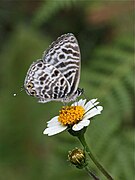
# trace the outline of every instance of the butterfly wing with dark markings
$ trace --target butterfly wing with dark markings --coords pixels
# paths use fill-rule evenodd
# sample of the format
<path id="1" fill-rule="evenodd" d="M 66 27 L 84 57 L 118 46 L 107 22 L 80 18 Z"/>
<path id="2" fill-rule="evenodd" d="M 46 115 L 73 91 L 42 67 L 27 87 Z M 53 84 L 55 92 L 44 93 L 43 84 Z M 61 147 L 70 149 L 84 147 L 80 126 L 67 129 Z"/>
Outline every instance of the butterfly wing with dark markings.
<path id="1" fill-rule="evenodd" d="M 51 64 L 57 68 L 65 77 L 69 83 L 70 85 L 70 91 L 68 95 L 70 98 L 70 96 L 74 96 L 74 94 L 77 90 L 80 78 L 80 64 L 81 58 L 79 46 L 77 41 L 75 37 L 72 33 L 68 33 L 61 36 L 55 41 L 51 44 L 49 48 L 44 52 L 43 56 L 43 60 L 48 63 Z"/>
<path id="2" fill-rule="evenodd" d="M 27 93 L 29 95 L 37 97 L 39 100 L 39 102 L 46 103 L 44 102 L 54 101 L 52 100 L 61 101 L 69 92 L 70 86 L 67 80 L 66 79 L 59 70 L 52 65 L 44 62 L 42 61 L 44 60 L 40 59 L 33 63 L 30 67 L 27 74 L 24 85 Z"/>
<path id="3" fill-rule="evenodd" d="M 58 101 L 69 102 L 75 100 L 80 94 L 78 90 L 78 86 L 80 78 L 80 52 L 78 43 L 75 37 L 72 33 L 68 33 L 61 36 L 49 46 L 49 47 L 44 53 L 42 59 L 38 60 L 31 65 L 27 73 L 24 84 L 25 89 L 28 95 L 34 96 L 38 98 L 40 103 L 41 102 Z"/>

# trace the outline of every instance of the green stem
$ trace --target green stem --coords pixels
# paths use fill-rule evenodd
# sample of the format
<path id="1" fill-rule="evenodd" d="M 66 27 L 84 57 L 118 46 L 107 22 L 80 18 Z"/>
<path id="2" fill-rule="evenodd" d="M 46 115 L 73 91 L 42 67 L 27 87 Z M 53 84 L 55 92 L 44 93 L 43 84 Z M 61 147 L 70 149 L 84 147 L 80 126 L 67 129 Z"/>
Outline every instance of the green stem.
<path id="1" fill-rule="evenodd" d="M 97 167 L 104 175 L 108 180 L 114 180 L 104 168 L 95 158 L 91 152 L 86 142 L 83 134 L 79 134 L 81 135 L 79 136 L 78 137 L 84 148 L 88 154 L 91 159 Z"/>
<path id="2" fill-rule="evenodd" d="M 96 175 L 92 173 L 88 167 L 87 165 L 85 168 L 85 169 L 87 172 L 89 176 L 90 176 L 95 180 L 100 180 Z"/>

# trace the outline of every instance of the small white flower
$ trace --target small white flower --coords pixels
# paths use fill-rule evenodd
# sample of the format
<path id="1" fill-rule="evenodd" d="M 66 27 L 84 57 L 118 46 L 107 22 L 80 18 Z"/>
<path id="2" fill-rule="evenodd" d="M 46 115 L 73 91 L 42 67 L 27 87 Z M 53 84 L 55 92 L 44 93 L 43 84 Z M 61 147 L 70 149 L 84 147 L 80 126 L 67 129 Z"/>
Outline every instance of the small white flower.
<path id="1" fill-rule="evenodd" d="M 65 130 L 70 127 L 74 131 L 78 131 L 82 129 L 90 124 L 90 118 L 91 118 L 99 114 L 101 114 L 101 112 L 103 109 L 103 107 L 101 106 L 96 106 L 100 103 L 96 101 L 98 100 L 97 99 L 93 99 L 89 101 L 86 104 L 86 99 L 80 99 L 79 101 L 74 103 L 70 106 L 66 106 L 61 109 L 59 116 L 56 116 L 49 121 L 47 123 L 47 127 L 43 132 L 43 134 L 48 134 L 46 135 L 51 136 L 59 133 Z"/>

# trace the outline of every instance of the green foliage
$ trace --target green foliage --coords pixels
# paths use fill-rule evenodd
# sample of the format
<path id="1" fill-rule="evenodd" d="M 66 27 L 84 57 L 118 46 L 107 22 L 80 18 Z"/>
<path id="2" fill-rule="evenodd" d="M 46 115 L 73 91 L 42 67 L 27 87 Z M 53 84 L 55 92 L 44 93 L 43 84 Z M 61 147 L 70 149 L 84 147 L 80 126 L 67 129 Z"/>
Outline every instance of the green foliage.
<path id="1" fill-rule="evenodd" d="M 76 0 L 63 0 L 65 1 L 60 0 L 54 1 L 56 0 L 46 0 L 45 4 L 44 2 L 43 4 L 38 10 L 35 15 L 33 19 L 33 22 L 32 22 L 34 26 L 38 26 L 42 25 L 42 24 L 47 22 L 50 18 L 55 16 L 59 11 L 63 9 L 70 8 L 74 5 L 78 5 L 78 1 Z M 85 2 L 81 3 L 81 0 L 79 4 L 79 5 L 84 4 L 84 3 Z"/>
<path id="2" fill-rule="evenodd" d="M 92 94 L 92 96 L 98 97 L 104 106 L 104 111 L 102 117 L 98 117 L 99 120 L 92 122 L 88 135 L 91 147 L 95 147 L 97 151 L 97 155 L 106 166 L 110 168 L 111 173 L 115 175 L 115 179 L 132 179 L 133 169 L 133 141 L 128 142 L 129 135 L 131 140 L 134 132 L 133 129 L 132 115 L 133 107 L 133 91 L 132 87 L 133 83 L 131 80 L 132 72 L 133 50 L 129 51 L 132 39 L 127 40 L 123 41 L 123 44 L 119 45 L 119 42 L 122 37 L 119 37 L 110 47 L 106 46 L 100 47 L 95 51 L 95 55 L 93 61 L 89 63 L 92 70 L 84 70 L 85 74 L 82 74 L 82 79 L 85 79 L 84 85 L 87 84 L 86 90 L 90 88 L 89 93 L 87 90 L 87 96 L 91 96 L 89 95 Z M 113 166 L 122 167 L 119 169 Z M 127 49 L 123 48 L 127 45 Z"/>
<path id="3" fill-rule="evenodd" d="M 86 139 L 93 153 L 97 158 L 112 175 L 114 179 L 133 180 L 133 136 L 134 132 L 133 113 L 133 58 L 134 52 L 132 26 L 128 26 L 132 22 L 132 16 L 128 16 L 128 10 L 121 15 L 121 18 L 128 17 L 123 21 L 116 17 L 103 23 L 93 23 L 86 20 L 88 15 L 86 11 L 104 6 L 102 2 L 82 1 L 71 0 L 61 1 L 52 1 L 48 0 L 44 2 L 42 0 L 35 9 L 33 13 L 29 7 L 30 15 L 25 12 L 29 4 L 23 2 L 22 7 L 16 4 L 15 9 L 13 5 L 9 3 L 6 11 L 0 11 L 2 18 L 0 22 L 3 26 L 0 31 L 4 36 L 1 37 L 0 56 L 1 61 L 0 72 L 1 77 L 0 81 L 1 85 L 0 92 L 0 129 L 1 133 L 0 140 L 0 179 L 22 180 L 23 179 L 29 180 L 46 179 L 46 180 L 59 179 L 69 180 L 70 179 L 88 179 L 88 175 L 83 171 L 78 170 L 71 166 L 67 160 L 67 155 L 68 151 L 80 146 L 78 141 L 65 132 L 53 137 L 48 137 L 41 134 L 48 120 L 57 114 L 62 105 L 60 102 L 53 102 L 45 104 L 38 104 L 35 99 L 28 96 L 24 91 L 13 97 L 13 94 L 17 92 L 23 84 L 26 72 L 30 64 L 37 59 L 41 58 L 43 52 L 54 39 L 59 35 L 68 31 L 75 33 L 79 42 L 82 56 L 82 63 L 80 87 L 84 87 L 86 99 L 97 98 L 104 107 L 103 113 L 92 120 L 86 132 Z M 91 168 L 102 179 L 104 179 L 91 161 L 90 164 Z M 19 12 L 18 7 L 20 8 L 21 15 L 16 17 L 14 13 L 10 12 L 10 8 L 15 11 Z M 9 11 L 11 16 L 6 22 L 2 20 L 7 18 L 7 11 Z"/>

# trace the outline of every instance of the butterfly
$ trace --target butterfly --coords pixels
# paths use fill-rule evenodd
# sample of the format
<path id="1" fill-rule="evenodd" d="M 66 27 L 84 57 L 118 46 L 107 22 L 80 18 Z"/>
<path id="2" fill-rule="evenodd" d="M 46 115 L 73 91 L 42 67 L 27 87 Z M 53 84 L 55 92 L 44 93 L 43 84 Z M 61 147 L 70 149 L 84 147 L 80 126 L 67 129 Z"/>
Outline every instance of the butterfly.
<path id="1" fill-rule="evenodd" d="M 75 101 L 77 97 L 78 97 L 82 94 L 83 90 L 79 88 L 78 87 L 80 76 L 81 58 L 79 46 L 77 40 L 73 34 L 72 33 L 69 33 L 59 36 L 56 41 L 54 41 L 44 53 L 42 59 L 38 59 L 37 61 L 33 62 L 31 66 L 29 67 L 24 83 L 24 90 L 25 88 L 27 94 L 31 96 L 37 97 L 39 102 L 44 103 L 51 101 L 57 101 L 66 102 Z"/>

